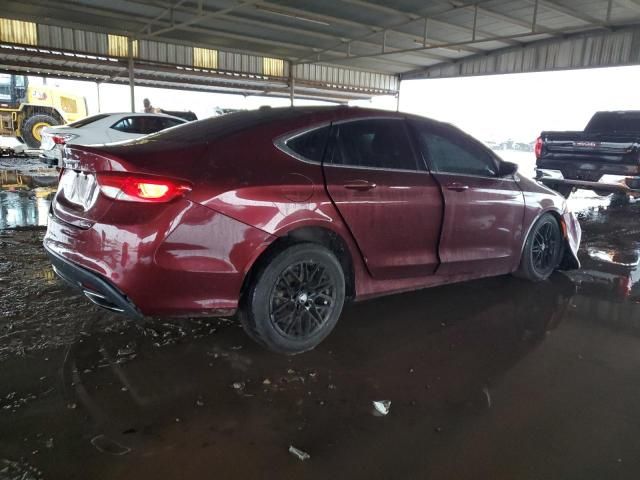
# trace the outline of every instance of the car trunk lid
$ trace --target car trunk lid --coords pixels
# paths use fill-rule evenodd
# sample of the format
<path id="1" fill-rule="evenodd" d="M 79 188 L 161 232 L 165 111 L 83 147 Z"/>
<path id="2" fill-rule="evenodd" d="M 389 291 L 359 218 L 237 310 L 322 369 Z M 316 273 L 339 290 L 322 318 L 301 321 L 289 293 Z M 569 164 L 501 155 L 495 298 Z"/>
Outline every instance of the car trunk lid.
<path id="1" fill-rule="evenodd" d="M 87 229 L 104 217 L 116 203 L 125 203 L 108 197 L 100 191 L 100 174 L 140 174 L 154 177 L 181 178 L 188 148 L 173 142 L 158 142 L 109 145 L 99 147 L 79 146 L 74 145 L 65 147 L 63 163 L 58 190 L 52 204 L 52 213 L 59 219 L 66 223 L 82 229 Z M 190 145 L 188 149 L 189 155 L 195 159 L 204 153 L 204 145 L 196 146 Z M 128 203 L 126 208 L 131 208 L 136 204 Z"/>

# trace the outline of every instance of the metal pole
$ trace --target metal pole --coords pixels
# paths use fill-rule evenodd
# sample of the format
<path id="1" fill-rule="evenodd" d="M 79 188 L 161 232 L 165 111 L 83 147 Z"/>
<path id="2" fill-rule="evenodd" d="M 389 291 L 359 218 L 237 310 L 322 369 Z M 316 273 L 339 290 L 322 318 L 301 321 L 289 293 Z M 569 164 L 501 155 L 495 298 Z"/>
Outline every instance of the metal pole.
<path id="1" fill-rule="evenodd" d="M 428 35 L 428 28 L 429 26 L 428 21 L 429 21 L 428 17 L 425 17 L 424 20 L 424 27 L 423 46 L 426 47 L 427 47 L 428 39 L 427 41 Z"/>
<path id="2" fill-rule="evenodd" d="M 295 83 L 295 80 L 293 74 L 293 64 L 289 64 L 289 76 L 290 98 L 290 106 L 293 107 L 294 105 Z"/>
<path id="3" fill-rule="evenodd" d="M 472 40 L 476 40 L 477 23 L 478 11 L 478 6 L 479 5 L 475 4 L 474 14 L 473 21 Z"/>
<path id="4" fill-rule="evenodd" d="M 100 86 L 100 82 L 96 82 L 97 94 L 98 112 L 99 113 L 101 113 L 101 105 Z"/>
<path id="5" fill-rule="evenodd" d="M 131 112 L 135 113 L 135 103 L 134 80 L 134 72 L 133 49 L 133 41 L 129 36 L 128 41 L 128 57 L 129 55 L 128 64 L 129 81 L 130 89 L 130 94 Z"/>

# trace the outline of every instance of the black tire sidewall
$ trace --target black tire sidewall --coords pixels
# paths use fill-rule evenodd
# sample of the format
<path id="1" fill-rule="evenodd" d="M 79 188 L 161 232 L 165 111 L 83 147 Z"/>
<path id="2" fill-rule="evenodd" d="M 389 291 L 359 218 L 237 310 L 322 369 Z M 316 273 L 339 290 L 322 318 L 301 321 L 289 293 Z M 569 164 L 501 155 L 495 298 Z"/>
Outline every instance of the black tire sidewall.
<path id="1" fill-rule="evenodd" d="M 553 215 L 546 213 L 539 219 L 536 222 L 529 233 L 523 252 L 519 272 L 519 276 L 526 278 L 533 281 L 539 281 L 546 280 L 553 272 L 557 267 L 560 262 L 564 246 L 561 230 L 557 220 Z M 558 243 L 558 247 L 556 251 L 555 258 L 551 268 L 547 271 L 540 272 L 534 267 L 532 251 L 535 234 L 542 226 L 549 223 L 551 224 L 555 232 Z"/>
<path id="2" fill-rule="evenodd" d="M 339 261 L 331 251 L 320 245 L 309 243 L 304 243 L 291 246 L 272 257 L 257 273 L 248 292 L 247 300 L 241 314 L 243 325 L 249 336 L 270 350 L 281 353 L 290 354 L 300 353 L 312 349 L 325 339 L 334 328 L 340 316 L 344 304 L 345 294 L 345 280 L 343 271 Z M 330 270 L 336 281 L 336 305 L 329 319 L 312 335 L 305 339 L 295 339 L 283 336 L 272 324 L 270 318 L 269 307 L 272 290 L 282 271 L 291 265 L 301 261 L 310 261 L 322 264 L 326 268 Z"/>
<path id="3" fill-rule="evenodd" d="M 22 134 L 23 139 L 28 146 L 32 148 L 39 148 L 41 142 L 39 141 L 33 136 L 32 131 L 33 125 L 40 122 L 48 122 L 51 126 L 55 126 L 61 124 L 55 118 L 49 115 L 45 114 L 37 114 L 25 119 L 27 120 L 23 123 Z"/>

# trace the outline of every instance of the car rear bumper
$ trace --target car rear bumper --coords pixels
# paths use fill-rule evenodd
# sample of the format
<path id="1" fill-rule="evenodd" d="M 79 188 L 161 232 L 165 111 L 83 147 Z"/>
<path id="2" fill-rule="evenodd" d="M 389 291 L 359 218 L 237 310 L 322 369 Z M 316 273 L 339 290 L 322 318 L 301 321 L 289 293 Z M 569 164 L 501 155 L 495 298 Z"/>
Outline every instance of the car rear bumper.
<path id="1" fill-rule="evenodd" d="M 67 260 L 50 250 L 45 243 L 45 249 L 48 255 L 55 273 L 63 280 L 74 288 L 81 290 L 84 295 L 92 302 L 101 307 L 114 312 L 119 313 L 138 318 L 143 316 L 135 305 L 121 292 L 102 277 Z"/>
<path id="2" fill-rule="evenodd" d="M 536 171 L 536 179 L 545 185 L 551 188 L 562 186 L 568 186 L 577 188 L 602 192 L 631 194 L 636 195 L 640 195 L 640 177 L 634 176 L 612 175 L 608 174 L 603 176 L 597 181 L 593 181 L 565 178 L 560 170 L 543 169 L 538 168 Z"/>
<path id="3" fill-rule="evenodd" d="M 47 232 L 44 240 L 45 248 L 58 259 L 53 265 L 65 276 L 64 265 L 70 264 L 106 282 L 100 284 L 93 291 L 105 298 L 89 295 L 90 300 L 101 306 L 116 306 L 126 314 L 150 316 L 231 316 L 237 310 L 245 275 L 256 258 L 275 239 L 271 235 L 205 207 L 183 199 L 153 211 L 123 204 L 115 206 L 98 222 L 86 228 L 80 228 L 64 222 L 53 213 L 49 217 Z M 67 274 L 73 282 L 77 275 Z M 124 296 L 127 308 L 121 303 Z"/>

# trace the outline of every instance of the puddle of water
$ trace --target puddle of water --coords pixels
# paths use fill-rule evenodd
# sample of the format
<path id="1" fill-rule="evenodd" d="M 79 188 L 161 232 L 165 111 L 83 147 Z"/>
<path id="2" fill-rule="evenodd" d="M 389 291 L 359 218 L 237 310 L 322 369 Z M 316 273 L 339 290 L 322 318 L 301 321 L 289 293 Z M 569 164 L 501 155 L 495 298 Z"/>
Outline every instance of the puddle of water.
<path id="1" fill-rule="evenodd" d="M 7 228 L 38 226 L 46 226 L 51 199 L 53 195 L 50 188 L 47 188 L 34 191 L 4 191 L 0 190 L 0 230 Z"/>

